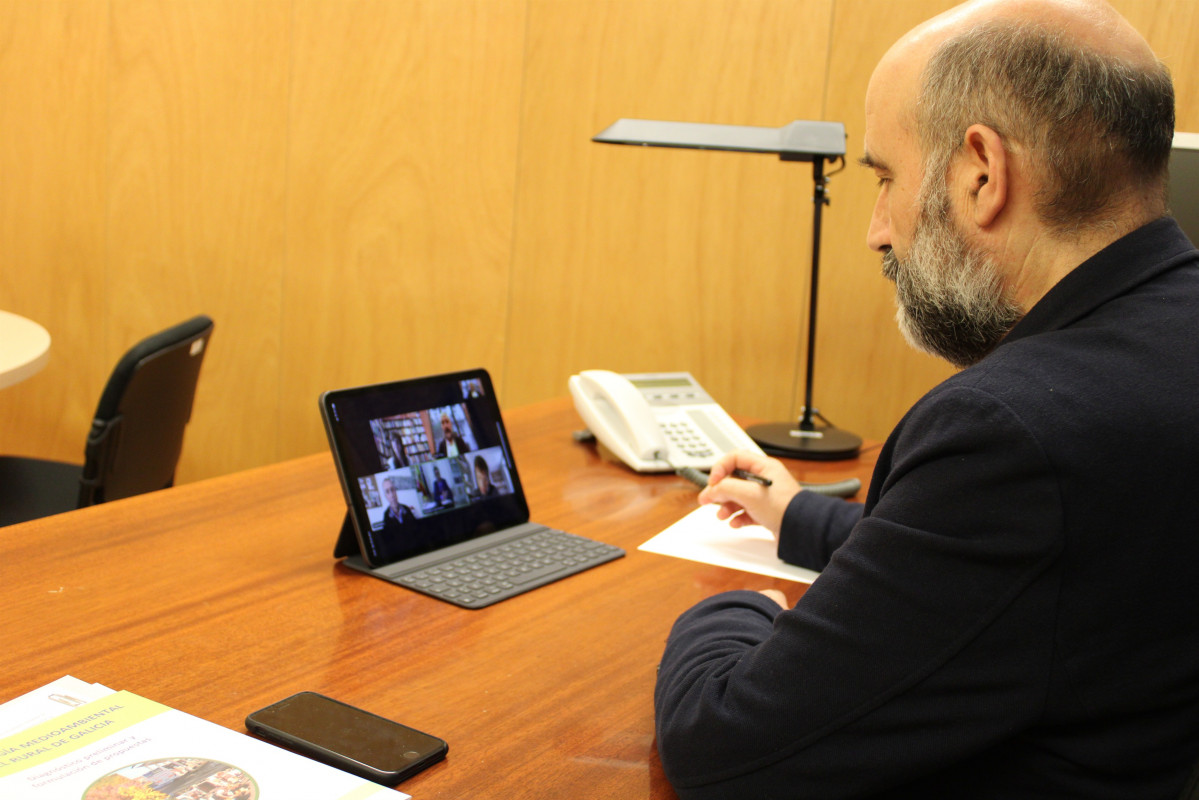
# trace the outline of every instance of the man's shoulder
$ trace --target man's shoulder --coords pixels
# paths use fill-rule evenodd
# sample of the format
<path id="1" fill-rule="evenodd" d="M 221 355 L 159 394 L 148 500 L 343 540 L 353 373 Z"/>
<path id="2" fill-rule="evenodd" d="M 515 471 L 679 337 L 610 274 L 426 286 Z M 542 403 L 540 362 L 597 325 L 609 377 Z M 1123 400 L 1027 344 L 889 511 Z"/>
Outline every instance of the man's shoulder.
<path id="1" fill-rule="evenodd" d="M 1178 389 L 1199 385 L 1199 337 L 1194 334 L 1193 310 L 1199 303 L 1199 277 L 1188 270 L 1142 286 L 1070 325 L 1042 331 L 1002 345 L 979 363 L 948 378 L 920 398 L 896 428 L 897 442 L 920 450 L 922 438 L 995 442 L 1018 437 L 1034 443 L 1058 461 L 1141 457 L 1148 464 L 1152 455 L 1180 446 L 1179 421 L 1196 419 L 1191 392 Z M 1164 287 L 1176 287 L 1193 284 L 1196 291 L 1158 291 Z M 1136 421 L 1136 437 L 1127 437 L 1128 425 Z"/>

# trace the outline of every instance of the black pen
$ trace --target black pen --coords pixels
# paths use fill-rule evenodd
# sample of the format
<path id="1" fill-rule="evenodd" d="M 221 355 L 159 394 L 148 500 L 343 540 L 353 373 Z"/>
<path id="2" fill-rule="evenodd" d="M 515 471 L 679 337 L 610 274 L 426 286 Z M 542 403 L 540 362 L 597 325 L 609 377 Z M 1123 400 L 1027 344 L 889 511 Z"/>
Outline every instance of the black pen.
<path id="1" fill-rule="evenodd" d="M 739 479 L 746 480 L 757 483 L 764 487 L 768 487 L 772 485 L 772 480 L 750 472 L 743 469 L 737 468 L 732 471 L 731 476 Z"/>

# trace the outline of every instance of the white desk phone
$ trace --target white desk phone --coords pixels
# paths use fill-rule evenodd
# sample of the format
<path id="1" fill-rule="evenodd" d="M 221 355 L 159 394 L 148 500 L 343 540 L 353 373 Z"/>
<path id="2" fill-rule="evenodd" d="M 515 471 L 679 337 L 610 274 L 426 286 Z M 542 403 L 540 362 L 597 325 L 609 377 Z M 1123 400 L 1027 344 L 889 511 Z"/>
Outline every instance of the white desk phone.
<path id="1" fill-rule="evenodd" d="M 687 372 L 640 373 L 623 375 L 607 370 L 585 370 L 570 378 L 568 384 L 577 410 L 590 431 L 600 443 L 634 470 L 640 472 L 677 472 L 701 486 L 707 482 L 699 470 L 708 470 L 722 455 L 733 450 L 748 450 L 761 453 L 761 449 Z M 830 495 L 849 497 L 860 491 L 861 482 L 856 477 L 829 483 L 799 483 L 805 490 Z"/>
<path id="2" fill-rule="evenodd" d="M 754 442 L 687 372 L 646 373 L 622 375 L 606 370 L 586 370 L 569 378 L 569 387 L 578 412 L 596 439 L 637 472 L 665 472 L 687 467 L 708 470 L 719 457 L 732 450 L 745 449 L 762 452 Z"/>

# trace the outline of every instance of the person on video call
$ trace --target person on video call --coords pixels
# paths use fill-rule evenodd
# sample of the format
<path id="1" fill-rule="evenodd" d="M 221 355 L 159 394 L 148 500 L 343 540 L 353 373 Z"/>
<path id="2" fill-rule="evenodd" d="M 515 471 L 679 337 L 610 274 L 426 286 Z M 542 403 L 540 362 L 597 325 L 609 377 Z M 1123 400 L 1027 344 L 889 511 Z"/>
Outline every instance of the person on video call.
<path id="1" fill-rule="evenodd" d="M 392 432 L 389 438 L 389 449 L 388 464 L 391 469 L 397 469 L 405 467 L 409 465 L 409 463 L 402 440 L 400 432 Z"/>
<path id="2" fill-rule="evenodd" d="M 480 498 L 496 496 L 499 494 L 499 490 L 490 480 L 490 471 L 489 466 L 485 458 L 481 455 L 476 455 L 473 463 L 476 481 L 476 485 Z"/>
<path id="3" fill-rule="evenodd" d="M 732 454 L 716 465 L 700 498 L 737 526 L 758 522 L 776 534 L 780 559 L 823 572 L 791 610 L 780 592 L 728 592 L 706 599 L 679 617 L 664 648 L 655 694 L 657 741 L 665 773 L 683 799 L 708 798 L 1177 798 L 1199 756 L 1199 510 L 1185 487 L 1199 471 L 1199 254 L 1168 215 L 1164 198 L 1175 113 L 1171 77 L 1139 34 L 1106 3 L 1079 0 L 986 0 L 957 7 L 904 35 L 879 62 L 867 87 L 863 163 L 878 177 L 878 196 L 866 238 L 896 287 L 899 326 L 911 344 L 963 368 L 912 406 L 886 441 L 862 506 L 802 491 L 781 462 L 758 455 Z M 735 467 L 772 479 L 770 488 L 729 476 Z"/>
<path id="4" fill-rule="evenodd" d="M 438 467 L 434 466 L 433 471 L 434 480 L 433 483 L 433 495 L 435 503 L 439 506 L 446 506 L 453 505 L 454 500 L 452 490 L 448 482 L 441 475 Z"/>
<path id="5" fill-rule="evenodd" d="M 387 504 L 384 512 L 382 529 L 384 534 L 395 533 L 399 532 L 405 524 L 415 520 L 415 515 L 411 507 L 398 502 L 397 487 L 392 478 L 385 478 L 382 482 L 384 496 Z"/>
<path id="6" fill-rule="evenodd" d="M 466 443 L 458 434 L 448 413 L 442 413 L 440 419 L 440 426 L 444 436 L 438 447 L 438 457 L 454 457 L 469 452 L 469 447 Z"/>

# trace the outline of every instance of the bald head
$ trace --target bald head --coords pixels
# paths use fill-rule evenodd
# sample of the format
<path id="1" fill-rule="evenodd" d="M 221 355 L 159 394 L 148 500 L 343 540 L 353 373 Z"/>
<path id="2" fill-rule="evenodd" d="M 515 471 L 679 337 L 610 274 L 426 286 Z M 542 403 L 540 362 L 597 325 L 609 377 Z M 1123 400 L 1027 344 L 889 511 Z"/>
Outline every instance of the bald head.
<path id="1" fill-rule="evenodd" d="M 1003 22 L 1024 26 L 1034 26 L 1082 50 L 1123 62 L 1133 69 L 1152 70 L 1158 66 L 1158 60 L 1145 39 L 1108 3 L 1101 0 L 971 0 L 952 8 L 912 29 L 892 46 L 879 63 L 871 83 L 883 76 L 913 79 L 920 74 L 935 48 L 951 37 L 963 34 L 979 25 Z"/>
<path id="2" fill-rule="evenodd" d="M 1146 67 L 1156 63 L 1156 58 L 1145 40 L 1111 5 L 1101 0 L 970 0 L 931 19 L 911 31 L 897 46 L 909 39 L 935 43 L 962 32 L 977 24 L 1004 20 L 1021 24 L 1033 24 L 1065 37 L 1080 47 Z"/>
<path id="3" fill-rule="evenodd" d="M 866 103 L 892 103 L 900 122 L 918 134 L 926 158 L 940 169 L 960 146 L 967 127 L 979 123 L 996 131 L 1018 156 L 1027 158 L 1031 174 L 1039 175 L 1037 209 L 1050 228 L 1065 231 L 1110 224 L 1110 216 L 1141 205 L 1138 216 L 1163 214 L 1166 170 L 1173 127 L 1173 91 L 1169 76 L 1142 36 L 1107 3 L 1096 0 L 972 0 L 929 20 L 902 37 L 884 56 L 871 79 Z"/>

